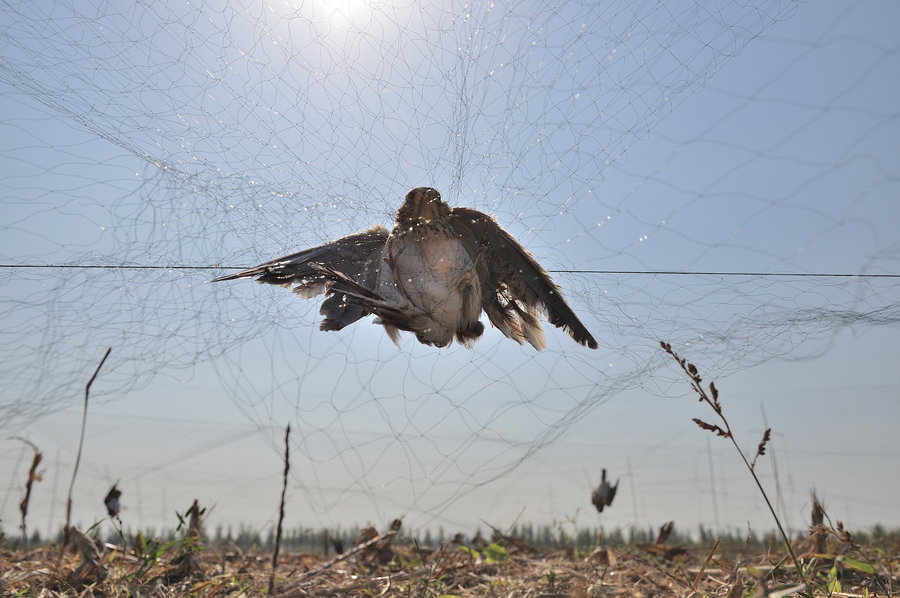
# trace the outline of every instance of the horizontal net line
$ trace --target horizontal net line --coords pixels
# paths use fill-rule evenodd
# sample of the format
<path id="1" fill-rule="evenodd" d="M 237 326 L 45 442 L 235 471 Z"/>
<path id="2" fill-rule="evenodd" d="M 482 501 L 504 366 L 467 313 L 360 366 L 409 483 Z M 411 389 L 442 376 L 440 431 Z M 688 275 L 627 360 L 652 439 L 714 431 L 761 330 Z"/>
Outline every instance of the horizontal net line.
<path id="1" fill-rule="evenodd" d="M 727 271 L 652 270 L 617 270 L 581 269 L 548 269 L 548 273 L 589 274 L 635 275 L 717 276 L 774 277 L 824 277 L 863 278 L 900 278 L 900 274 L 880 273 L 829 273 L 783 272 Z M 142 265 L 90 264 L 86 265 L 72 264 L 0 264 L 0 269 L 68 269 L 151 270 L 229 270 L 240 271 L 254 266 L 188 265 Z"/>

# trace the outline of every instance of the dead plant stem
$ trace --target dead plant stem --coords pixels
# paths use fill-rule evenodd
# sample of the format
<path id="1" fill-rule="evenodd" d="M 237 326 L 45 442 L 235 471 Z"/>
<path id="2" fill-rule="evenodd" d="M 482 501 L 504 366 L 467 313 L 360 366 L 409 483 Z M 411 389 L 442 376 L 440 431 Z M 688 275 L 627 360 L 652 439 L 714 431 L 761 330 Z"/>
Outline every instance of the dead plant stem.
<path id="1" fill-rule="evenodd" d="M 109 347 L 85 387 L 83 415 L 82 420 L 79 440 L 73 472 L 68 491 L 66 513 L 63 542 L 59 557 L 60 562 L 70 540 L 72 502 L 72 497 L 74 486 L 78 471 L 83 448 L 85 433 L 90 389 L 98 374 L 111 352 L 111 347 Z"/>

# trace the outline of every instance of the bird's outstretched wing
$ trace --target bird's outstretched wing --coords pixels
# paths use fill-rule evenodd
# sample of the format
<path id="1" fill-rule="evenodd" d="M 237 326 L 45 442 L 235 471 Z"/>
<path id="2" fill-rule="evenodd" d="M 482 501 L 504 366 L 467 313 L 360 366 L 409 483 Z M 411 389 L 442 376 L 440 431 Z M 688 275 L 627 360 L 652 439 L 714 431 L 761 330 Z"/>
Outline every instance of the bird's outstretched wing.
<path id="1" fill-rule="evenodd" d="M 325 292 L 332 280 L 324 274 L 320 266 L 339 272 L 362 286 L 370 289 L 375 286 L 379 268 L 383 266 L 382 251 L 390 233 L 383 226 L 375 226 L 365 231 L 270 261 L 237 273 L 215 278 L 210 282 L 216 282 L 244 278 L 255 278 L 258 282 L 290 287 L 295 284 L 293 291 L 302 297 L 310 298 Z M 368 314 L 360 306 L 345 302 L 340 295 L 332 294 L 323 303 L 319 313 L 326 316 L 320 327 L 323 330 L 338 330 Z"/>
<path id="2" fill-rule="evenodd" d="M 237 273 L 215 278 L 210 282 L 216 282 L 244 278 L 254 278 L 259 282 L 284 286 L 299 285 L 293 290 L 304 297 L 312 297 L 325 291 L 322 282 L 325 278 L 320 270 L 310 264 L 321 264 L 338 271 L 358 282 L 365 285 L 364 279 L 370 274 L 378 270 L 381 250 L 387 240 L 389 233 L 384 227 L 376 226 L 365 231 L 338 239 L 320 246 L 314 247 L 264 263 Z"/>
<path id="3" fill-rule="evenodd" d="M 521 343 L 526 340 L 540 350 L 544 344 L 538 313 L 544 310 L 550 323 L 565 330 L 576 342 L 594 349 L 599 345 L 563 298 L 559 288 L 550 278 L 548 274 L 524 248 L 490 216 L 472 209 L 457 207 L 451 209 L 451 226 L 475 263 L 482 287 L 483 307 L 491 322 L 507 336 Z"/>

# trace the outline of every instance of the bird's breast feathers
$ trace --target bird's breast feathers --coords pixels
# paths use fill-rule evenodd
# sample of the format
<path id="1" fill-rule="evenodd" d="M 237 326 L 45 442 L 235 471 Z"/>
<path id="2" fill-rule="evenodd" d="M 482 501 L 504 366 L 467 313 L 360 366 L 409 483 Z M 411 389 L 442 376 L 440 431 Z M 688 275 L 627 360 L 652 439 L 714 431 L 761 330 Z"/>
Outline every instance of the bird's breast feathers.
<path id="1" fill-rule="evenodd" d="M 390 292 L 406 299 L 418 308 L 430 314 L 437 320 L 455 331 L 457 325 L 479 318 L 481 308 L 480 288 L 477 283 L 473 261 L 460 241 L 450 234 L 436 234 L 422 238 L 398 237 L 388 242 L 386 261 L 390 267 L 390 277 L 381 281 L 391 287 Z"/>

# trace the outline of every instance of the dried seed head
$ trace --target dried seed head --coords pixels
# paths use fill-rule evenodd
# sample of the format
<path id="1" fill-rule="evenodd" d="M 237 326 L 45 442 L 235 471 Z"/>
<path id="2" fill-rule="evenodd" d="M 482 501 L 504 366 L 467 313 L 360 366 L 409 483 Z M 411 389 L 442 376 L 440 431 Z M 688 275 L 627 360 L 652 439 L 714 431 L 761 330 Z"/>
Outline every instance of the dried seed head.
<path id="1" fill-rule="evenodd" d="M 764 432 L 762 439 L 758 445 L 756 453 L 754 457 L 750 466 L 751 470 L 753 470 L 759 457 L 765 454 L 767 444 L 771 437 L 771 428 L 767 428 Z"/>
<path id="2" fill-rule="evenodd" d="M 766 450 L 766 446 L 769 441 L 771 437 L 771 428 L 767 428 L 764 432 L 762 439 L 757 448 L 757 456 L 764 455 Z"/>
<path id="3" fill-rule="evenodd" d="M 719 436 L 726 438 L 730 438 L 732 436 L 730 434 L 718 426 L 713 424 L 708 423 L 698 418 L 691 419 L 700 427 L 705 430 L 713 432 Z"/>

